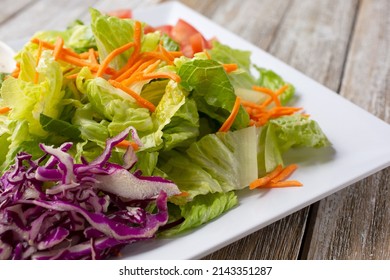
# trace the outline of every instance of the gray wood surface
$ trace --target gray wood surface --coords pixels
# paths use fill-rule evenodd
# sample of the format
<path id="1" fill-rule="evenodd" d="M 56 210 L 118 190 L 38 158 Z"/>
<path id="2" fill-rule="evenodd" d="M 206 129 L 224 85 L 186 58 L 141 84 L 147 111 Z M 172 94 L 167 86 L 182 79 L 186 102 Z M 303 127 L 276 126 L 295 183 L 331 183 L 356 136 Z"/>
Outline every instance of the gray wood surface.
<path id="1" fill-rule="evenodd" d="M 390 123 L 390 18 L 388 12 L 390 8 L 390 0 L 323 0 L 319 1 L 303 0 L 219 0 L 212 1 L 182 0 L 181 2 L 263 49 L 385 121 Z M 359 182 L 209 255 L 204 259 L 390 259 L 390 169 L 388 168 Z M 88 19 L 87 10 L 90 5 L 106 11 L 120 8 L 132 8 L 152 6 L 164 0 L 86 0 L 82 1 L 70 0 L 19 0 L 15 1 L 1 0 L 0 19 L 0 40 L 8 42 L 27 37 L 40 29 L 58 29 L 65 28 L 67 23 L 77 18 Z"/>

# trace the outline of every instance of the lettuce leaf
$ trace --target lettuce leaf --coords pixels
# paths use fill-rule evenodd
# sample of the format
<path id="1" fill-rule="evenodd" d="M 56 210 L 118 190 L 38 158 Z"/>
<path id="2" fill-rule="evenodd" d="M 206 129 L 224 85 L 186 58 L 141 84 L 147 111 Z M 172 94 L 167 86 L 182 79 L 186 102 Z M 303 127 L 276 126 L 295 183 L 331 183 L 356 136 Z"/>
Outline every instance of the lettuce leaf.
<path id="1" fill-rule="evenodd" d="M 62 99 L 64 95 L 62 88 L 63 77 L 61 68 L 58 62 L 55 62 L 50 52 L 43 51 L 37 70 L 39 74 L 39 80 L 36 85 L 30 81 L 25 81 L 31 79 L 31 74 L 25 74 L 26 80 L 11 78 L 7 79 L 2 85 L 0 93 L 3 99 L 3 104 L 13 109 L 9 115 L 9 119 L 19 121 L 26 120 L 31 134 L 41 137 L 49 135 L 42 127 L 40 123 L 40 114 L 42 113 L 52 118 L 56 118 L 61 114 L 63 107 Z M 31 55 L 22 55 L 23 61 L 21 66 L 22 73 L 26 68 L 30 68 L 31 61 Z M 29 73 L 31 70 L 26 71 Z"/>
<path id="2" fill-rule="evenodd" d="M 283 105 L 290 101 L 294 95 L 295 91 L 295 87 L 291 84 L 286 82 L 282 77 L 271 70 L 255 66 L 255 67 L 258 71 L 260 75 L 256 82 L 256 85 L 264 87 L 271 89 L 275 91 L 277 90 L 286 84 L 290 86 L 281 94 L 279 98 L 281 102 Z"/>
<path id="3" fill-rule="evenodd" d="M 250 127 L 236 131 L 224 133 L 210 134 L 190 145 L 188 149 L 184 152 L 171 151 L 167 153 L 161 154 L 162 161 L 159 164 L 160 169 L 167 174 L 168 177 L 178 185 L 181 190 L 189 193 L 187 199 L 191 200 L 198 195 L 203 195 L 208 193 L 225 192 L 245 188 L 252 181 L 256 179 L 258 174 L 257 167 L 257 136 L 255 127 Z"/>
<path id="4" fill-rule="evenodd" d="M 316 121 L 306 116 L 299 114 L 293 114 L 295 115 L 285 116 L 271 120 L 269 125 L 274 127 L 275 133 L 279 148 L 283 153 L 292 147 L 308 147 L 319 148 L 329 146 L 330 142 Z"/>
<path id="5" fill-rule="evenodd" d="M 114 16 L 110 16 L 100 13 L 97 9 L 90 8 L 91 24 L 92 31 L 95 37 L 100 59 L 105 59 L 110 52 L 128 43 L 133 41 L 134 29 L 134 19 L 122 19 Z M 144 34 L 142 31 L 141 42 L 141 50 L 142 52 L 154 50 L 158 45 L 160 38 L 160 32 L 155 32 Z M 124 66 L 134 49 L 131 49 L 115 57 L 110 64 L 113 68 L 118 69 Z"/>
<path id="6" fill-rule="evenodd" d="M 181 215 L 184 219 L 182 223 L 172 228 L 162 232 L 161 235 L 166 237 L 178 234 L 186 231 L 200 226 L 208 222 L 224 213 L 238 204 L 238 200 L 236 194 L 233 192 L 228 192 L 226 193 L 217 193 L 198 196 L 192 201 L 180 207 Z"/>
<path id="7" fill-rule="evenodd" d="M 216 41 L 213 41 L 213 48 L 209 51 L 211 58 L 223 64 L 234 63 L 238 65 L 238 70 L 231 72 L 228 76 L 232 83 L 235 88 L 242 88 L 249 89 L 256 84 L 256 80 L 251 74 L 251 67 L 252 65 L 250 59 L 251 52 L 242 50 L 234 49 L 229 46 Z"/>
<path id="8" fill-rule="evenodd" d="M 187 91 L 191 92 L 190 97 L 195 100 L 198 110 L 211 118 L 216 120 L 222 124 L 230 114 L 235 102 L 236 98 L 233 87 L 228 77 L 221 64 L 213 60 L 193 59 L 193 60 L 183 63 L 178 70 L 178 74 L 181 78 L 181 84 Z M 232 126 L 232 129 L 240 129 L 248 126 L 249 122 L 249 117 L 244 108 L 240 107 L 239 112 Z"/>
<path id="9" fill-rule="evenodd" d="M 332 145 L 317 123 L 313 120 L 300 114 L 295 114 L 293 115 L 280 117 L 275 119 L 271 119 L 267 125 L 263 127 L 259 133 L 258 160 L 259 177 L 271 171 L 279 164 L 283 165 L 283 154 L 293 147 L 302 147 L 319 148 Z"/>
<path id="10" fill-rule="evenodd" d="M 165 88 L 165 92 L 157 106 L 155 111 L 152 115 L 153 123 L 154 126 L 153 133 L 147 135 L 141 139 L 145 148 L 169 150 L 175 147 L 182 146 L 187 146 L 197 138 L 198 134 L 198 118 L 199 120 L 196 104 L 186 97 L 187 93 L 180 88 L 177 83 L 170 81 Z"/>

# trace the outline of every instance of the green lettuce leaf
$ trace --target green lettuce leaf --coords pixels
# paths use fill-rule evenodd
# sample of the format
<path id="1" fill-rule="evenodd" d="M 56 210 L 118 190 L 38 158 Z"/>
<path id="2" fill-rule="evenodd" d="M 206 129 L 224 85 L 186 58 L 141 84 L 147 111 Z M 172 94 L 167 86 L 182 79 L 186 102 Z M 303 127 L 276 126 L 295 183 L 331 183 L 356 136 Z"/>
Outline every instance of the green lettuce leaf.
<path id="1" fill-rule="evenodd" d="M 330 143 L 318 124 L 313 120 L 300 114 L 295 114 L 293 115 L 280 117 L 275 119 L 271 119 L 267 125 L 263 127 L 259 133 L 258 160 L 259 177 L 273 170 L 279 164 L 283 165 L 283 154 L 291 148 L 298 147 L 304 147 L 317 148 L 329 146 Z"/>
<path id="2" fill-rule="evenodd" d="M 152 115 L 154 127 L 154 133 L 147 135 L 141 139 L 146 148 L 156 148 L 165 150 L 169 150 L 175 147 L 182 146 L 187 146 L 197 138 L 198 134 L 198 113 L 195 103 L 190 100 L 186 97 L 187 93 L 180 88 L 177 83 L 170 81 L 165 88 L 165 92 L 157 106 L 155 111 Z"/>
<path id="3" fill-rule="evenodd" d="M 114 16 L 110 16 L 100 13 L 97 9 L 90 8 L 91 24 L 92 31 L 95 37 L 100 59 L 105 59 L 110 52 L 128 43 L 133 41 L 134 29 L 134 25 L 135 21 L 132 19 L 122 19 Z M 160 40 L 160 32 L 155 32 L 144 34 L 142 31 L 141 42 L 141 50 L 142 52 L 154 50 L 157 47 Z M 110 64 L 113 68 L 118 69 L 122 67 L 127 61 L 134 49 L 131 49 L 115 57 Z"/>
<path id="4" fill-rule="evenodd" d="M 178 70 L 178 74 L 181 78 L 181 84 L 187 91 L 191 92 L 190 97 L 195 100 L 198 110 L 211 118 L 216 120 L 222 124 L 230 114 L 235 102 L 236 98 L 233 87 L 228 77 L 221 64 L 213 60 L 195 59 L 190 61 L 183 63 Z M 249 117 L 246 111 L 241 106 L 232 126 L 233 129 L 240 129 L 248 126 L 249 121 Z"/>
<path id="5" fill-rule="evenodd" d="M 166 237 L 178 234 L 200 226 L 214 219 L 232 208 L 238 204 L 238 200 L 236 194 L 233 192 L 229 192 L 225 193 L 217 193 L 198 196 L 192 201 L 180 207 L 181 215 L 184 219 L 182 223 L 177 226 L 162 232 L 161 235 Z"/>
<path id="6" fill-rule="evenodd" d="M 81 140 L 80 135 L 82 134 L 81 133 L 78 127 L 62 120 L 52 118 L 44 114 L 40 114 L 40 122 L 42 126 L 43 129 L 47 131 L 63 137 L 65 138 L 65 140 L 71 139 L 72 140 L 77 141 Z"/>
<path id="7" fill-rule="evenodd" d="M 271 70 L 259 67 L 256 67 L 260 75 L 256 82 L 256 85 L 264 87 L 271 89 L 275 91 L 277 90 L 286 84 L 290 86 L 281 94 L 279 98 L 281 102 L 283 105 L 290 101 L 294 95 L 295 91 L 295 87 L 291 84 L 286 82 L 282 77 Z"/>
<path id="8" fill-rule="evenodd" d="M 213 41 L 213 48 L 209 51 L 211 58 L 223 64 L 227 64 L 234 63 L 238 65 L 238 70 L 231 72 L 228 76 L 232 83 L 235 88 L 241 88 L 250 89 L 256 83 L 256 79 L 251 75 L 251 63 L 250 58 L 251 52 L 242 50 L 234 49 L 229 46 L 216 41 Z"/>
<path id="9" fill-rule="evenodd" d="M 286 151 L 292 147 L 311 147 L 318 148 L 325 147 L 331 145 L 328 139 L 321 129 L 317 122 L 313 120 L 306 116 L 299 114 L 295 114 L 290 116 L 285 116 L 275 119 L 270 120 L 270 126 L 274 126 L 275 133 L 279 147 L 282 152 Z"/>
<path id="10" fill-rule="evenodd" d="M 249 127 L 238 131 L 224 133 L 210 134 L 206 136 L 194 143 L 184 152 L 171 151 L 160 156 L 162 160 L 159 164 L 159 168 L 166 173 L 168 177 L 178 185 L 181 190 L 189 193 L 188 199 L 190 200 L 198 195 L 203 195 L 208 193 L 225 192 L 245 188 L 251 182 L 256 179 L 258 174 L 257 167 L 257 157 L 256 153 L 258 140 L 255 127 Z"/>
<path id="11" fill-rule="evenodd" d="M 90 25 L 85 25 L 80 21 L 76 21 L 67 27 L 69 28 L 63 32 L 64 44 L 65 46 L 72 49 L 78 53 L 85 52 L 89 50 L 90 48 L 97 49 L 96 41 Z"/>
<path id="12" fill-rule="evenodd" d="M 63 107 L 62 99 L 64 95 L 62 88 L 63 77 L 61 68 L 58 62 L 55 62 L 50 52 L 43 51 L 37 70 L 39 74 L 39 80 L 37 84 L 21 79 L 10 78 L 3 82 L 0 93 L 4 104 L 12 109 L 9 115 L 9 119 L 18 121 L 27 120 L 30 133 L 37 136 L 44 137 L 48 134 L 42 127 L 39 120 L 41 113 L 53 118 L 58 118 L 62 111 Z M 21 55 L 27 62 L 21 65 L 23 71 L 23 67 L 30 64 L 30 55 Z"/>
<path id="13" fill-rule="evenodd" d="M 102 78 L 92 78 L 88 79 L 89 75 L 87 69 L 84 73 L 80 73 L 77 81 L 79 90 L 86 94 L 93 110 L 95 114 L 99 115 L 100 119 L 109 122 L 107 129 L 110 136 L 116 135 L 128 127 L 133 126 L 138 131 L 141 136 L 152 131 L 153 129 L 153 123 L 148 109 L 140 107 L 133 98 L 120 90 L 112 86 L 109 82 Z M 84 74 L 86 78 L 82 79 Z"/>

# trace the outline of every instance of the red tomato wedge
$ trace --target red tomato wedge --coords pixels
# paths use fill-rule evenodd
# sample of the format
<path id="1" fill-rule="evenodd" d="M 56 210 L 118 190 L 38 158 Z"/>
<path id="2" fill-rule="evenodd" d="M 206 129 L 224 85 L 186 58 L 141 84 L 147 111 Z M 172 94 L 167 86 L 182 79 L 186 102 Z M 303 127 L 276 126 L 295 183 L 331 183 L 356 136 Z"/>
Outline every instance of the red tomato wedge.
<path id="1" fill-rule="evenodd" d="M 131 18 L 132 16 L 132 10 L 128 9 L 121 9 L 117 10 L 114 10 L 107 13 L 110 16 L 114 16 L 116 17 L 125 19 L 126 18 Z"/>
<path id="2" fill-rule="evenodd" d="M 194 27 L 183 19 L 179 19 L 175 26 L 174 25 L 171 31 L 171 37 L 181 45 L 182 51 L 184 55 L 191 57 L 195 54 L 194 53 L 200 52 L 211 47 L 211 45 L 209 41 L 205 39 L 203 35 Z"/>

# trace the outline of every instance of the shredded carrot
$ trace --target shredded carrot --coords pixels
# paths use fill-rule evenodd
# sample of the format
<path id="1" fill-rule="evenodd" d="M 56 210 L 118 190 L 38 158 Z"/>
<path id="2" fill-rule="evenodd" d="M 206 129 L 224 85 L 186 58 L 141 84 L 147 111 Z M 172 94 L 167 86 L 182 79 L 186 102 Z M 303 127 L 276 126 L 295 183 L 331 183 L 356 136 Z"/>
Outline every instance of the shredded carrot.
<path id="1" fill-rule="evenodd" d="M 205 48 L 203 51 L 209 60 L 211 59 L 211 55 L 209 53 Z"/>
<path id="2" fill-rule="evenodd" d="M 123 148 L 127 148 L 131 146 L 136 152 L 139 148 L 139 145 L 136 143 L 132 141 L 127 140 L 123 140 L 114 146 L 117 146 L 115 147 Z"/>
<path id="3" fill-rule="evenodd" d="M 156 72 L 152 73 L 148 73 L 143 75 L 143 79 L 153 79 L 166 78 L 171 79 L 178 83 L 180 83 L 181 79 L 177 74 L 169 72 Z"/>
<path id="4" fill-rule="evenodd" d="M 134 44 L 134 49 L 132 53 L 125 66 L 120 69 L 117 73 L 117 74 L 111 78 L 116 79 L 134 64 L 139 57 L 141 46 L 142 25 L 139 21 L 135 21 L 134 28 L 133 40 Z"/>
<path id="5" fill-rule="evenodd" d="M 253 86 L 252 89 L 264 93 L 268 95 L 272 98 L 272 100 L 275 104 L 277 106 L 281 106 L 280 100 L 275 92 L 268 88 L 256 86 Z"/>
<path id="6" fill-rule="evenodd" d="M 278 96 L 285 92 L 289 87 L 288 83 L 287 85 L 286 83 L 285 85 L 278 89 L 278 90 L 274 93 Z"/>
<path id="7" fill-rule="evenodd" d="M 188 197 L 190 194 L 188 192 L 184 191 L 181 192 L 181 193 L 174 195 L 177 197 Z"/>
<path id="8" fill-rule="evenodd" d="M 48 42 L 41 40 L 37 38 L 33 38 L 32 40 L 31 38 L 31 42 L 37 44 L 42 44 L 43 48 L 47 49 L 54 50 L 55 47 L 56 46 Z M 73 57 L 81 58 L 80 55 L 73 51 L 69 49 L 65 48 L 64 47 L 62 51 L 68 55 L 75 56 Z"/>
<path id="9" fill-rule="evenodd" d="M 88 58 L 90 62 L 94 64 L 98 64 L 97 55 L 96 51 L 92 48 L 90 48 L 88 52 Z"/>
<path id="10" fill-rule="evenodd" d="M 169 54 L 173 56 L 175 58 L 183 56 L 183 53 L 180 51 L 169 51 Z"/>
<path id="11" fill-rule="evenodd" d="M 277 176 L 273 177 L 271 180 L 272 183 L 275 183 L 284 180 L 290 176 L 298 167 L 298 165 L 296 164 L 291 164 L 286 167 L 277 174 Z"/>
<path id="12" fill-rule="evenodd" d="M 223 66 L 226 72 L 229 73 L 238 69 L 238 65 L 234 63 L 232 64 L 223 64 Z"/>
<path id="13" fill-rule="evenodd" d="M 152 112 L 154 112 L 156 108 L 155 107 L 152 103 L 147 100 L 143 98 L 138 94 L 129 88 L 118 82 L 114 80 L 109 80 L 110 83 L 115 87 L 120 89 L 125 92 L 131 96 L 136 100 L 139 105 L 150 110 Z"/>
<path id="14" fill-rule="evenodd" d="M 87 61 L 85 61 L 79 58 L 74 57 L 64 53 L 61 53 L 59 57 L 59 59 L 74 65 L 82 67 L 86 66 L 91 69 L 91 70 L 96 71 L 99 69 L 99 65 L 97 64 L 91 63 Z"/>
<path id="15" fill-rule="evenodd" d="M 79 73 L 74 73 L 76 74 L 72 74 L 65 76 L 67 79 L 76 79 Z"/>
<path id="16" fill-rule="evenodd" d="M 37 58 L 36 61 L 36 68 L 38 65 L 42 54 L 43 48 L 43 44 L 41 40 L 39 43 Z M 37 84 L 39 80 L 39 73 L 37 70 L 35 73 L 34 80 L 34 84 Z"/>
<path id="17" fill-rule="evenodd" d="M 9 112 L 11 109 L 10 107 L 3 107 L 1 108 L 0 109 L 0 114 L 4 114 Z"/>
<path id="18" fill-rule="evenodd" d="M 288 181 L 283 181 L 272 183 L 272 182 L 267 185 L 266 187 L 274 188 L 285 187 L 296 187 L 304 185 L 300 182 L 296 180 L 290 180 Z"/>
<path id="19" fill-rule="evenodd" d="M 130 42 L 114 50 L 106 57 L 102 63 L 101 63 L 96 75 L 98 76 L 96 77 L 101 77 L 107 68 L 110 62 L 117 56 L 131 48 L 135 46 L 135 44 L 134 42 Z"/>
<path id="20" fill-rule="evenodd" d="M 137 61 L 133 66 L 129 68 L 124 72 L 120 75 L 115 78 L 115 80 L 119 82 L 121 82 L 126 79 L 130 78 L 133 73 L 140 67 L 141 67 L 141 65 L 147 61 L 141 59 Z M 114 77 L 112 77 L 113 78 L 114 80 Z"/>
<path id="21" fill-rule="evenodd" d="M 16 67 L 10 75 L 11 76 L 15 78 L 19 78 L 18 77 L 20 73 L 20 65 L 19 61 L 16 65 Z"/>
<path id="22" fill-rule="evenodd" d="M 59 36 L 59 38 L 58 36 L 56 42 L 54 46 L 53 53 L 54 60 L 58 60 L 60 54 L 63 48 L 64 42 L 63 38 Z"/>
<path id="23" fill-rule="evenodd" d="M 134 82 L 139 81 L 143 79 L 143 74 L 142 72 L 150 66 L 158 62 L 159 64 L 159 60 L 153 60 L 155 59 L 147 60 L 145 61 L 141 59 L 142 60 L 138 61 L 142 63 L 138 63 L 134 64 L 139 66 L 137 67 L 132 67 L 128 70 L 132 69 L 133 70 L 132 72 L 128 71 L 126 71 L 129 75 L 126 79 L 122 81 L 122 84 L 126 86 L 128 86 L 132 84 Z"/>
<path id="24" fill-rule="evenodd" d="M 160 51 L 166 59 L 165 59 L 168 63 L 169 64 L 173 64 L 174 56 L 173 56 L 163 47 L 161 43 L 159 45 L 159 49 Z"/>
<path id="25" fill-rule="evenodd" d="M 222 125 L 219 130 L 219 132 L 227 132 L 230 128 L 234 122 L 237 115 L 239 111 L 241 105 L 240 98 L 237 96 L 234 104 L 230 115 L 229 116 Z"/>
<path id="26" fill-rule="evenodd" d="M 281 165 L 278 165 L 274 170 L 265 176 L 257 179 L 252 182 L 249 186 L 250 189 L 252 189 L 264 186 L 267 184 L 284 169 L 283 168 Z"/>
<path id="27" fill-rule="evenodd" d="M 250 183 L 249 187 L 251 190 L 257 188 L 271 188 L 280 187 L 299 186 L 303 186 L 301 185 L 303 184 L 298 181 L 295 180 L 283 181 L 287 178 L 296 170 L 298 166 L 296 164 L 292 164 L 288 166 L 283 168 L 280 164 L 272 171 L 266 175 L 262 177 L 257 179 Z"/>

